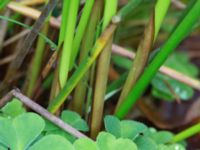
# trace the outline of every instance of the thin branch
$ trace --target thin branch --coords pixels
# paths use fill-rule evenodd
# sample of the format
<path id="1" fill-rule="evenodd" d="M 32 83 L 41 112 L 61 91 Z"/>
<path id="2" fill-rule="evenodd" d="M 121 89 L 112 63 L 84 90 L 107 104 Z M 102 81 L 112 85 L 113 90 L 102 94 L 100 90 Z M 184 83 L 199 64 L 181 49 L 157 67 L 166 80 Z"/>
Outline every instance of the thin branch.
<path id="1" fill-rule="evenodd" d="M 78 138 L 88 138 L 88 137 L 77 130 L 71 126 L 60 119 L 54 115 L 50 113 L 45 109 L 26 96 L 21 93 L 18 89 L 14 89 L 6 95 L 0 100 L 0 107 L 4 106 L 7 102 L 11 100 L 12 97 L 16 97 L 17 98 L 24 104 L 42 116 L 56 125 L 65 131 Z"/>
<path id="2" fill-rule="evenodd" d="M 42 12 L 38 10 L 28 6 L 19 5 L 19 3 L 17 2 L 11 2 L 6 6 L 13 11 L 17 12 L 32 19 L 37 20 L 41 14 Z M 57 19 L 54 17 L 50 17 L 50 22 L 51 26 L 58 28 L 59 28 L 61 23 L 59 19 Z"/>
<path id="3" fill-rule="evenodd" d="M 10 62 L 16 57 L 15 54 L 11 54 L 13 55 L 10 55 L 4 58 L 0 59 L 0 66 L 4 65 Z"/>
<path id="4" fill-rule="evenodd" d="M 180 82 L 184 83 L 189 86 L 194 88 L 199 91 L 200 91 L 200 81 L 196 79 L 190 77 L 186 75 L 175 70 L 165 66 L 162 66 L 159 70 L 159 72 L 172 78 Z M 119 55 L 126 57 L 130 59 L 134 59 L 135 55 L 135 53 L 128 50 L 122 47 L 118 46 L 114 44 L 113 43 L 112 49 L 113 53 Z"/>
<path id="5" fill-rule="evenodd" d="M 30 0 L 32 1 L 28 0 L 21 0 L 20 3 L 20 4 L 25 5 L 37 5 L 45 3 L 45 0 Z"/>
<path id="6" fill-rule="evenodd" d="M 3 47 L 5 47 L 13 43 L 14 42 L 15 42 L 29 33 L 31 31 L 28 29 L 26 29 L 17 34 L 13 36 L 7 40 L 3 43 Z"/>
<path id="7" fill-rule="evenodd" d="M 185 9 L 186 7 L 186 5 L 180 1 L 178 0 L 171 0 L 174 6 L 178 8 L 179 9 Z"/>
<path id="8" fill-rule="evenodd" d="M 0 99 L 0 108 L 4 106 L 6 103 L 10 101 L 13 96 L 13 95 L 11 90 L 10 92 L 5 95 L 5 96 Z"/>

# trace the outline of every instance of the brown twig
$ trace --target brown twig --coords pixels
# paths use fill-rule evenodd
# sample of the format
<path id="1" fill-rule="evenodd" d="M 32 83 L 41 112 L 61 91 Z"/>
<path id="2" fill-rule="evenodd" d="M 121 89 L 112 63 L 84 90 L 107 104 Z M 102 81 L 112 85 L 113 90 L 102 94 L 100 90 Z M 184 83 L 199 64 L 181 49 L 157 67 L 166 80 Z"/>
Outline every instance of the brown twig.
<path id="1" fill-rule="evenodd" d="M 186 7 L 186 5 L 178 0 L 172 0 L 173 5 L 179 9 L 185 9 Z"/>
<path id="2" fill-rule="evenodd" d="M 8 93 L 6 95 L 0 99 L 0 107 L 2 107 L 9 101 L 10 101 L 13 96 L 12 91 Z"/>
<path id="3" fill-rule="evenodd" d="M 13 36 L 7 40 L 3 43 L 3 47 L 5 47 L 13 43 L 14 42 L 15 42 L 29 33 L 30 31 L 31 30 L 28 29 L 24 30 L 14 36 Z"/>
<path id="4" fill-rule="evenodd" d="M 12 10 L 19 13 L 24 15 L 25 16 L 29 17 L 35 20 L 37 20 L 41 14 L 41 11 L 38 10 L 31 7 L 20 5 L 19 3 L 15 2 L 10 2 L 7 7 Z M 58 28 L 60 27 L 61 22 L 57 19 L 55 17 L 51 17 L 50 20 L 51 27 L 52 26 Z"/>
<path id="5" fill-rule="evenodd" d="M 159 70 L 159 72 L 170 77 L 187 85 L 194 88 L 199 91 L 200 91 L 200 81 L 196 79 L 194 79 L 190 77 L 175 70 L 165 66 L 162 66 Z M 135 55 L 135 53 L 128 50 L 122 47 L 118 46 L 114 44 L 113 43 L 112 49 L 113 53 L 119 55 L 126 57 L 130 59 L 134 59 Z"/>
<path id="6" fill-rule="evenodd" d="M 50 113 L 45 109 L 36 103 L 32 100 L 21 93 L 18 89 L 15 89 L 11 91 L 0 100 L 0 107 L 4 106 L 7 102 L 11 100 L 12 97 L 16 97 L 17 98 L 24 104 L 42 116 L 56 125 L 65 131 L 78 138 L 88 138 L 88 137 L 80 132 L 74 128 L 57 117 Z"/>
<path id="7" fill-rule="evenodd" d="M 13 55 L 10 55 L 6 57 L 1 59 L 0 62 L 0 66 L 3 65 L 4 65 L 10 62 L 15 58 L 15 54 L 11 54 Z"/>
<path id="8" fill-rule="evenodd" d="M 37 5 L 45 3 L 45 0 L 21 0 L 20 3 L 20 4 L 29 6 L 30 5 Z"/>

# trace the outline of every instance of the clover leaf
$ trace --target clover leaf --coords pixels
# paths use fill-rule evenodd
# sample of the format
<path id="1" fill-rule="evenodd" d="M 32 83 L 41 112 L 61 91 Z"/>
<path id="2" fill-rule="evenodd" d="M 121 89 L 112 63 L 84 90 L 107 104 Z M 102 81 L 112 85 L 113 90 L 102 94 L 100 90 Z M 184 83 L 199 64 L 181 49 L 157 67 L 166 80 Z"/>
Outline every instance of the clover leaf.
<path id="1" fill-rule="evenodd" d="M 56 135 L 49 135 L 44 137 L 28 149 L 31 150 L 74 150 L 73 145 L 68 141 L 64 138 L 60 136 Z"/>
<path id="2" fill-rule="evenodd" d="M 42 118 L 35 114 L 31 113 L 27 113 L 19 116 L 12 120 L 11 119 L 3 118 L 0 119 L 1 123 L 0 130 L 0 141 L 2 141 L 4 145 L 11 148 L 12 149 L 18 149 L 22 150 L 28 148 L 31 143 L 38 137 L 44 128 L 45 124 Z"/>
<path id="3" fill-rule="evenodd" d="M 89 128 L 85 120 L 83 120 L 79 114 L 75 112 L 70 111 L 66 110 L 68 111 L 63 111 L 61 115 L 61 119 L 65 122 L 69 124 L 75 128 L 80 131 L 85 131 L 85 132 L 89 130 Z"/>
<path id="4" fill-rule="evenodd" d="M 85 132 L 89 130 L 89 128 L 85 120 L 83 120 L 79 114 L 75 112 L 70 111 L 66 110 L 68 111 L 63 111 L 61 114 L 61 118 L 64 122 L 69 124 L 70 125 L 80 131 L 85 131 Z M 61 129 L 56 126 L 52 123 L 48 121 L 46 121 L 46 125 L 44 130 L 46 133 L 47 134 L 54 134 L 59 135 L 65 137 L 65 138 L 73 143 L 76 139 L 76 138 L 68 133 L 67 133 Z"/>
<path id="5" fill-rule="evenodd" d="M 151 82 L 152 86 L 153 86 L 152 91 L 153 96 L 154 96 L 161 99 L 169 101 L 173 101 L 175 98 L 175 94 L 180 97 L 181 100 L 187 100 L 191 98 L 193 96 L 194 92 L 192 88 L 187 85 L 180 82 L 167 76 L 160 73 L 157 73 L 156 75 Z M 198 73 L 198 69 L 196 66 L 189 62 L 189 58 L 187 54 L 182 52 L 175 52 L 170 56 L 164 64 L 166 66 L 176 70 L 182 73 L 191 77 L 197 77 Z M 173 93 L 172 91 L 173 89 Z"/>
<path id="6" fill-rule="evenodd" d="M 1 112 L 2 112 L 4 116 L 13 117 L 13 118 L 17 116 L 26 112 L 25 109 L 24 109 L 22 104 L 18 99 L 14 98 L 13 97 L 12 101 L 8 102 L 1 110 Z"/>
<path id="7" fill-rule="evenodd" d="M 117 118 L 113 116 L 106 116 L 104 120 L 105 126 L 106 131 L 114 135 L 118 138 L 122 137 L 123 138 L 128 138 L 132 140 L 136 138 L 139 134 L 145 132 L 148 128 L 143 124 L 142 123 L 130 120 L 125 120 L 121 121 Z"/>
<path id="8" fill-rule="evenodd" d="M 43 119 L 38 115 L 34 113 L 25 113 L 20 115 L 13 119 L 6 118 L 0 117 L 0 123 L 1 121 L 0 130 L 0 145 L 1 143 L 0 149 L 4 150 L 4 147 L 9 148 L 12 150 L 42 150 L 46 149 L 51 150 L 64 150 L 69 147 L 69 148 L 72 147 L 68 141 L 64 138 L 60 136 L 56 135 L 51 135 L 45 136 L 41 138 L 38 138 L 43 130 L 45 126 L 45 123 Z M 70 149 L 68 150 L 72 150 L 74 149 Z"/>
<path id="9" fill-rule="evenodd" d="M 137 147 L 135 143 L 129 139 L 121 138 L 116 139 L 116 137 L 114 137 L 114 136 L 110 134 L 105 132 L 102 132 L 98 135 L 97 140 L 97 144 L 100 150 L 119 150 L 123 149 L 132 150 L 137 150 Z"/>

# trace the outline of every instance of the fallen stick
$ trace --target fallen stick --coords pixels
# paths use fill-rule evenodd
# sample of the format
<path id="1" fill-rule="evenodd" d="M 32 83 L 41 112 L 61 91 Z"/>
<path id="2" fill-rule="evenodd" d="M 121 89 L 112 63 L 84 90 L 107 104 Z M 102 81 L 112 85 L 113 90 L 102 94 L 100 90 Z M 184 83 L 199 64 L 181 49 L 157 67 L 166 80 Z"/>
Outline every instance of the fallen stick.
<path id="1" fill-rule="evenodd" d="M 26 96 L 21 93 L 18 89 L 14 89 L 7 94 L 1 99 L 0 100 L 0 107 L 2 107 L 8 102 L 13 98 L 11 97 L 15 97 L 20 100 L 23 104 L 27 106 L 42 116 L 56 125 L 65 131 L 78 138 L 88 138 L 87 136 L 77 130 L 54 115 L 50 113 L 45 109 Z"/>

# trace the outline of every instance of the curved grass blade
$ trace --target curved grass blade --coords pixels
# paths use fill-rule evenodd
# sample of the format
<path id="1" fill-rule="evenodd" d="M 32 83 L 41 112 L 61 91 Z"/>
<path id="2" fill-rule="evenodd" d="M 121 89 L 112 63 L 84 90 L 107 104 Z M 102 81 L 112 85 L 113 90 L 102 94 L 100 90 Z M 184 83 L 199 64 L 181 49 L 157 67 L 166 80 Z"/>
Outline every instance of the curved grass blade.
<path id="1" fill-rule="evenodd" d="M 197 20 L 200 16 L 200 1 L 195 1 L 191 8 L 185 16 L 174 30 L 166 42 L 161 48 L 160 52 L 156 55 L 150 64 L 148 65 L 140 79 L 137 82 L 135 86 L 130 92 L 128 96 L 124 99 L 124 101 L 115 114 L 117 117 L 122 118 L 126 116 L 126 115 L 133 106 L 138 99 L 143 94 L 149 83 L 155 75 L 156 74 L 158 70 L 168 57 L 178 45 L 185 37 L 191 30 L 193 26 L 196 22 Z"/>
<path id="2" fill-rule="evenodd" d="M 58 95 L 49 105 L 48 110 L 53 113 L 55 113 L 64 102 L 76 85 L 83 77 L 86 72 L 90 67 L 96 59 L 107 43 L 110 38 L 113 34 L 116 28 L 116 25 L 114 24 L 112 24 L 102 35 L 96 42 L 96 43 L 89 56 L 85 58 L 78 68 L 74 73 L 67 83 L 65 85 Z"/>
<path id="3" fill-rule="evenodd" d="M 23 27 L 29 30 L 32 30 L 32 27 L 20 22 L 10 18 L 3 16 L 0 15 L 0 19 L 2 19 L 13 23 Z M 45 35 L 43 33 L 39 32 L 37 32 L 38 35 L 46 41 L 46 43 L 48 43 L 52 49 L 57 49 L 57 45 Z"/>
<path id="4" fill-rule="evenodd" d="M 72 69 L 74 62 L 78 54 L 78 51 L 80 47 L 82 39 L 86 30 L 88 23 L 89 18 L 91 14 L 92 9 L 94 2 L 94 0 L 87 0 L 83 9 L 82 15 L 80 19 L 79 25 L 78 25 L 76 34 L 75 35 L 72 47 L 72 51 L 73 50 L 71 55 L 70 64 L 70 70 Z"/>
<path id="5" fill-rule="evenodd" d="M 4 8 L 11 0 L 1 0 L 0 3 L 0 10 Z"/>

